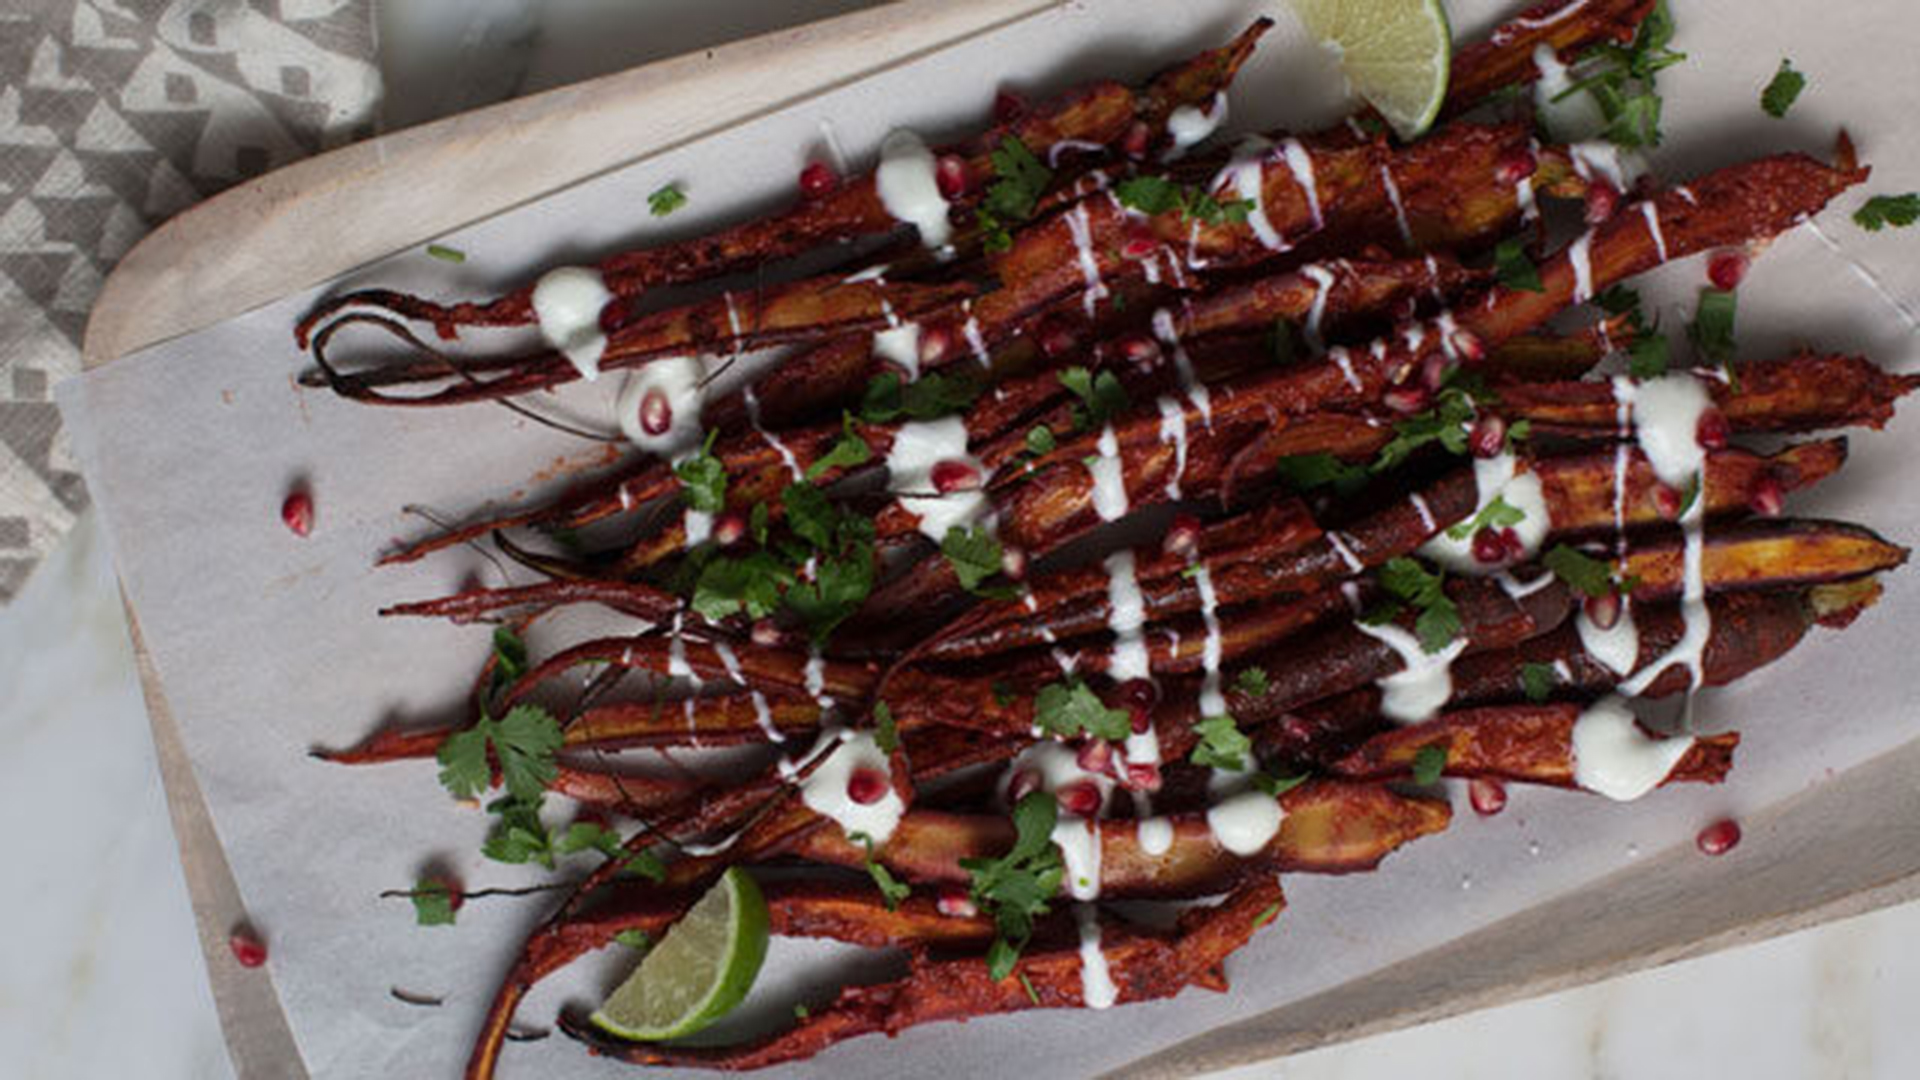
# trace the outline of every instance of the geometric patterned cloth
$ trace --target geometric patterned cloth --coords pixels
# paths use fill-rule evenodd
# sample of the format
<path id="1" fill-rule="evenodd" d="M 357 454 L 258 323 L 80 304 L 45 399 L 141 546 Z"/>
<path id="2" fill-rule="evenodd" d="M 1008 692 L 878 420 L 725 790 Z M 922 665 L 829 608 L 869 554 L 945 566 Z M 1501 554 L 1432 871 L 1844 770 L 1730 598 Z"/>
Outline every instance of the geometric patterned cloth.
<path id="1" fill-rule="evenodd" d="M 79 372 L 79 344 L 90 307 L 109 271 L 144 233 L 187 206 L 242 180 L 371 133 L 381 90 L 371 0 L 0 0 L 0 605 L 12 598 L 40 558 L 62 537 L 88 501 L 50 396 L 53 384 Z"/>

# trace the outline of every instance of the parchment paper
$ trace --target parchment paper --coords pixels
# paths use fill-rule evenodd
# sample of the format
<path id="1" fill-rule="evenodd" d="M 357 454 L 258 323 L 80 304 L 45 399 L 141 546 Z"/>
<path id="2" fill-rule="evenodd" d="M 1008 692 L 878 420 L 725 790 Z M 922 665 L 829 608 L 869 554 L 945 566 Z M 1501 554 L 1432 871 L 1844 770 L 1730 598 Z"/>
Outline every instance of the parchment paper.
<path id="1" fill-rule="evenodd" d="M 453 411 L 373 410 L 291 385 L 303 364 L 288 330 L 318 291 L 133 356 L 61 388 L 80 455 L 114 541 L 119 566 L 250 912 L 272 938 L 275 978 L 300 1049 L 315 1076 L 453 1075 L 512 951 L 542 904 L 470 903 L 454 929 L 417 929 L 409 906 L 374 894 L 409 885 L 428 859 L 445 859 L 470 885 L 523 883 L 535 877 L 479 858 L 485 816 L 450 805 L 425 762 L 349 770 L 308 759 L 310 745 L 347 745 L 381 724 L 446 715 L 487 650 L 484 630 L 374 617 L 384 603 L 439 594 L 488 569 L 465 552 L 376 573 L 374 555 L 422 526 L 399 509 L 415 502 L 461 517 L 504 492 L 531 493 L 558 459 L 584 460 L 581 445 L 488 408 Z M 1641 854 L 1684 843 L 1711 817 L 1751 812 L 1919 735 L 1908 656 L 1920 614 L 1909 577 L 1893 575 L 1885 600 L 1842 637 L 1822 631 L 1766 672 L 1698 699 L 1697 720 L 1707 731 L 1736 726 L 1745 736 L 1731 783 L 1721 788 L 1666 791 L 1627 807 L 1581 795 L 1516 788 L 1503 816 L 1478 820 L 1463 804 L 1451 832 L 1397 854 L 1375 875 L 1288 879 L 1291 909 L 1229 965 L 1235 990 L 1097 1013 L 1036 1014 L 915 1030 L 897 1041 L 861 1039 L 791 1071 L 798 1076 L 1081 1075 L 1116 1066 L 1169 1043 L 1337 984 L 1602 877 Z M 372 281 L 439 294 L 482 295 L 546 266 L 696 229 L 784 198 L 801 164 L 829 138 L 863 161 L 894 124 L 938 134 L 977 125 L 999 83 L 1040 92 L 1095 74 L 1137 75 L 1230 34 L 1274 5 L 1223 0 L 1173 5 L 1143 0 L 1093 0 L 1056 11 L 468 228 L 443 240 L 469 256 L 458 268 L 406 251 L 335 286 Z M 1825 151 L 1844 122 L 1875 169 L 1871 192 L 1920 189 L 1920 91 L 1907 66 L 1920 40 L 1893 0 L 1833 6 L 1679 1 L 1683 65 L 1663 73 L 1669 140 L 1655 164 L 1670 179 L 1780 148 Z M 1778 241 L 1740 290 L 1739 338 L 1744 356 L 1769 357 L 1800 341 L 1866 352 L 1896 371 L 1915 367 L 1912 311 L 1920 291 L 1911 233 L 1865 234 L 1847 219 L 1864 196 L 1851 194 L 1818 220 L 1843 254 L 1802 228 Z M 1307 131 L 1338 116 L 1338 78 L 1284 15 L 1233 93 L 1234 132 L 1283 124 Z M 1793 509 L 1859 520 L 1902 542 L 1920 536 L 1920 491 L 1900 474 L 1920 438 L 1910 415 L 1884 433 L 1857 437 L 1846 474 Z M 817 1004 L 839 975 L 840 950 L 777 941 L 755 1007 L 784 1010 L 802 985 Z M 557 1041 L 507 1048 L 507 1074 L 612 1075 L 621 1070 Z M 1698 258 L 1644 279 L 1671 330 L 1683 325 L 1703 276 Z M 562 999 L 597 995 L 609 974 L 589 963 L 529 998 L 521 1017 L 544 1027 Z M 1784 54 L 1811 79 L 1789 121 L 1764 117 L 1757 96 Z M 310 481 L 319 510 L 314 535 L 298 540 L 278 522 L 280 498 L 299 479 Z M 683 183 L 692 205 L 663 223 L 645 217 L 645 195 L 670 179 Z M 1507 4 L 1454 2 L 1456 38 L 1483 31 Z M 411 1008 L 388 996 L 391 987 L 447 996 L 442 1009 Z"/>

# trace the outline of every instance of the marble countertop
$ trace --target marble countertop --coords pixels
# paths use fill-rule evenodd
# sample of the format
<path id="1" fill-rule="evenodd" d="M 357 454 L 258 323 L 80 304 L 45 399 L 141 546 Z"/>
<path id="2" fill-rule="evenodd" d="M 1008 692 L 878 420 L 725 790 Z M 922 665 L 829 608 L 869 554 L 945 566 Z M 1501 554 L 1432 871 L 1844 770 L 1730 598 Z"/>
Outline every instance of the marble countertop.
<path id="1" fill-rule="evenodd" d="M 109 556 L 89 515 L 0 619 L 0 814 L 39 826 L 18 830 L 27 856 L 1 896 L 9 932 L 0 971 L 0 1059 L 8 1076 L 219 1080 L 233 1074 L 218 1027 L 165 805 Z M 1912 1002 L 1920 998 L 1920 948 L 1920 905 L 1908 905 L 1704 958 L 1416 1028 L 1218 1074 L 1218 1078 L 1525 1077 L 1903 1078 L 1920 1075 L 1920 1028 L 1911 1023 Z M 382 64 L 389 86 L 388 125 L 397 126 L 785 25 L 866 6 L 873 0 L 413 0 L 381 5 Z"/>

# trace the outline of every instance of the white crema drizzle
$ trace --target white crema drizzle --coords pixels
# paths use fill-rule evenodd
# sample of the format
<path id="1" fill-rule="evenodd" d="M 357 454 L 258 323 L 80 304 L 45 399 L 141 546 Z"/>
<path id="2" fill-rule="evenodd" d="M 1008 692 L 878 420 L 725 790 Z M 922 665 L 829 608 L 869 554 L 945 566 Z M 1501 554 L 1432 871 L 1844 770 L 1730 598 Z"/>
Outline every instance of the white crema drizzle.
<path id="1" fill-rule="evenodd" d="M 600 323 L 601 312 L 614 297 L 598 271 L 590 268 L 570 266 L 553 269 L 539 278 L 532 293 L 531 302 L 540 331 L 547 344 L 557 350 L 589 381 L 597 379 L 607 340 Z"/>

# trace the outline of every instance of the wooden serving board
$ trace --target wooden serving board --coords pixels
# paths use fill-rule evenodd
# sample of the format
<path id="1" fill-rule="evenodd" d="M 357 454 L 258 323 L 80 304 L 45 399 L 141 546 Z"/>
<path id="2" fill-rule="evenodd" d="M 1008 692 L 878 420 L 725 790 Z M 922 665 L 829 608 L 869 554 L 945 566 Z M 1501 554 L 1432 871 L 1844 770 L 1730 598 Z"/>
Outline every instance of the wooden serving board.
<path id="1" fill-rule="evenodd" d="M 91 369 L 147 346 L 221 321 L 479 219 L 1060 5 L 1062 0 L 905 0 L 517 100 L 347 147 L 255 180 L 194 208 L 149 235 L 108 279 L 87 330 L 83 362 Z M 1163 1051 L 1120 1070 L 1126 1076 L 1179 1076 L 1263 1059 L 1563 988 L 1865 912 L 1920 895 L 1920 742 L 1873 760 L 1743 822 L 1746 836 L 1737 862 L 1700 859 L 1682 847 L 1638 861 L 1601 886 L 1542 905 L 1381 971 Z M 161 686 L 141 644 L 137 612 L 128 611 L 159 758 L 218 1008 L 237 1070 L 243 1078 L 306 1076 L 267 968 L 248 971 L 231 962 L 225 941 L 244 911 Z M 1726 890 L 1731 866 L 1742 887 Z"/>

